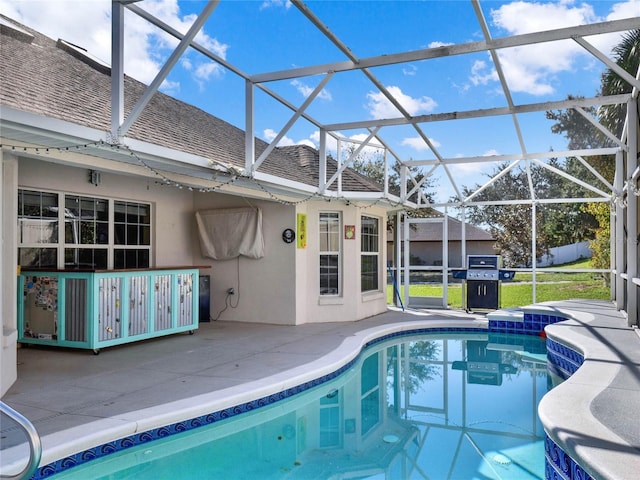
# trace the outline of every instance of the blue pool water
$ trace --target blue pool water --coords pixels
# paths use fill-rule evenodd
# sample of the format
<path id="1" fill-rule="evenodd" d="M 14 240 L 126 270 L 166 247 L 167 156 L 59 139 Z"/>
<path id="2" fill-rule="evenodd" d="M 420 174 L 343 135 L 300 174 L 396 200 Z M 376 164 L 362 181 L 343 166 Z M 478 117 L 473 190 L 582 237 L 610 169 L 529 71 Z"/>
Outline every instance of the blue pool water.
<path id="1" fill-rule="evenodd" d="M 429 334 L 401 337 L 380 342 L 365 350 L 351 368 L 337 378 L 286 400 L 205 426 L 157 440 L 94 460 L 55 475 L 56 479 L 220 479 L 243 480 L 296 479 L 423 479 L 508 480 L 544 478 L 544 433 L 537 416 L 537 406 L 542 396 L 556 383 L 547 371 L 545 343 L 535 336 L 485 333 Z"/>

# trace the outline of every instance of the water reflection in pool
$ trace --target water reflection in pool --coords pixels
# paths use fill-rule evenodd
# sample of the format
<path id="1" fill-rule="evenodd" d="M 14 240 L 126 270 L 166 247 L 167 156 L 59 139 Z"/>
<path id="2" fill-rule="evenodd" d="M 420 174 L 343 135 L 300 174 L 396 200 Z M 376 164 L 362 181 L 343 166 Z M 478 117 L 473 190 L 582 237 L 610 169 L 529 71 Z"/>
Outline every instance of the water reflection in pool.
<path id="1" fill-rule="evenodd" d="M 284 401 L 216 423 L 110 455 L 58 474 L 55 478 L 134 479 L 347 479 L 544 479 L 544 433 L 537 416 L 537 404 L 553 383 L 547 371 L 545 343 L 539 337 L 486 333 L 444 334 L 438 333 L 382 341 L 365 350 L 351 369 L 332 381 Z"/>

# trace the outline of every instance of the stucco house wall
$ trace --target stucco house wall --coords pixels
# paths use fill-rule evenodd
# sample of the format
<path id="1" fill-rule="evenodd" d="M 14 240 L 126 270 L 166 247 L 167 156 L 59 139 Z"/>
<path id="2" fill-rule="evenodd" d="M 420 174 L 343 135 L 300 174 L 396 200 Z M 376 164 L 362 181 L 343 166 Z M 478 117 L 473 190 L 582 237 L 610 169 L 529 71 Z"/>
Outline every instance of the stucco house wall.
<path id="1" fill-rule="evenodd" d="M 101 174 L 101 182 L 97 187 L 88 182 L 88 169 L 75 166 L 57 164 L 20 156 L 18 162 L 18 188 L 68 193 L 151 203 L 153 214 L 152 266 L 173 266 L 194 265 L 211 267 L 201 269 L 201 275 L 210 275 L 210 318 L 220 320 L 290 325 L 307 323 L 358 320 L 386 310 L 386 293 L 383 273 L 387 258 L 381 248 L 379 292 L 360 293 L 360 218 L 362 214 L 378 218 L 382 227 L 385 223 L 385 209 L 364 209 L 338 202 L 331 203 L 329 209 L 327 202 L 309 201 L 298 207 L 268 201 L 223 194 L 194 192 L 161 184 L 148 179 L 106 172 Z M 265 252 L 264 258 L 254 259 L 243 256 L 229 260 L 213 260 L 202 255 L 195 220 L 195 211 L 219 208 L 244 207 L 249 205 L 262 209 Z M 356 225 L 356 238 L 351 240 L 342 239 L 341 294 L 336 296 L 319 296 L 318 215 L 325 211 L 338 211 L 343 225 Z M 306 213 L 308 217 L 307 248 L 298 248 L 296 242 L 288 244 L 282 240 L 282 232 L 287 228 L 296 229 L 296 213 Z M 380 245 L 386 245 L 385 231 L 381 229 Z M 235 295 L 227 295 L 228 288 L 234 288 Z"/>
<path id="2" fill-rule="evenodd" d="M 18 188 L 71 193 L 91 196 L 152 203 L 153 227 L 152 235 L 152 261 L 155 266 L 184 266 L 193 264 L 193 257 L 191 251 L 193 196 L 189 191 L 159 184 L 150 179 L 139 178 L 107 172 L 101 172 L 101 182 L 97 187 L 88 182 L 88 169 L 51 163 L 24 157 L 18 159 Z"/>
<path id="3" fill-rule="evenodd" d="M 345 205 L 338 202 L 330 203 L 324 202 L 308 202 L 298 208 L 298 213 L 306 213 L 308 221 L 307 249 L 296 249 L 296 266 L 298 282 L 299 302 L 296 316 L 306 323 L 335 322 L 359 320 L 386 310 L 386 288 L 385 277 L 386 253 L 383 247 L 386 243 L 386 213 L 383 209 L 371 208 L 362 208 L 352 205 Z M 341 293 L 337 295 L 319 295 L 319 274 L 318 270 L 319 248 L 318 242 L 319 232 L 318 218 L 321 212 L 341 212 L 341 281 Z M 360 224 L 362 215 L 378 218 L 380 230 L 379 247 L 379 266 L 378 291 L 361 293 L 360 276 L 360 253 L 361 249 Z M 355 239 L 344 239 L 344 225 L 354 225 L 356 229 Z"/>
<path id="4" fill-rule="evenodd" d="M 282 231 L 287 228 L 295 228 L 295 207 L 270 202 L 214 193 L 194 193 L 194 210 L 191 215 L 192 238 L 191 245 L 195 264 L 212 266 L 201 274 L 211 275 L 211 319 L 220 320 L 291 325 L 296 323 L 295 306 L 296 302 L 295 255 L 295 244 L 286 244 L 282 239 Z M 263 258 L 255 259 L 244 256 L 229 260 L 214 260 L 203 256 L 195 224 L 195 211 L 219 208 L 233 208 L 246 207 L 250 205 L 262 209 L 262 224 L 265 250 Z M 227 295 L 228 288 L 234 288 L 235 295 Z"/>
<path id="5" fill-rule="evenodd" d="M 115 138 L 111 131 L 111 70 L 65 44 L 3 17 L 0 63 L 2 86 L 0 90 L 2 170 L 1 281 L 3 351 L 0 362 L 2 392 L 16 379 L 16 360 L 18 233 L 18 189 L 25 189 L 151 204 L 152 231 L 149 263 L 151 267 L 204 266 L 200 275 L 210 275 L 210 317 L 222 320 L 292 325 L 311 322 L 354 321 L 387 310 L 384 279 L 386 256 L 385 208 L 392 207 L 384 200 L 374 208 L 362 208 L 348 201 L 352 193 L 358 201 L 379 203 L 382 186 L 348 168 L 340 171 L 340 201 L 337 182 L 327 186 L 327 199 L 312 198 L 318 186 L 320 170 L 330 178 L 340 169 L 337 161 L 304 144 L 270 149 L 268 143 L 252 136 L 254 160 L 267 153 L 251 175 L 246 173 L 248 140 L 244 131 L 204 111 L 156 91 L 130 129 Z M 200 250 L 195 218 L 197 210 L 253 205 L 262 209 L 265 257 L 216 261 L 204 257 Z M 343 225 L 356 225 L 356 239 L 343 241 L 342 262 L 342 291 L 334 297 L 319 296 L 318 212 L 325 209 L 341 211 Z M 379 289 L 363 294 L 360 290 L 360 217 L 362 213 L 379 218 Z M 282 241 L 283 229 L 296 228 L 296 213 L 308 213 L 308 243 L 305 249 Z M 148 87 L 124 75 L 124 101 L 127 112 Z M 91 169 L 101 174 L 95 185 L 88 180 Z M 234 288 L 236 294 L 228 296 L 227 289 Z"/>

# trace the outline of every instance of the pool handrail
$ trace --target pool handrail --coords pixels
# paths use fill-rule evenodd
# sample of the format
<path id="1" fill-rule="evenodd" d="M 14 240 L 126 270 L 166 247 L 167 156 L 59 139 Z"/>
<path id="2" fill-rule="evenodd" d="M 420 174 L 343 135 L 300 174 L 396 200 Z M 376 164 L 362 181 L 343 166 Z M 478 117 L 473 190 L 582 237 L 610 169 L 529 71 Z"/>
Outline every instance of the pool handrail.
<path id="1" fill-rule="evenodd" d="M 0 479 L 17 479 L 30 478 L 35 472 L 39 465 L 42 453 L 42 446 L 40 437 L 33 424 L 24 416 L 0 400 L 0 413 L 4 414 L 16 422 L 21 429 L 25 432 L 29 445 L 29 461 L 23 470 L 16 474 L 6 475 L 0 472 Z"/>

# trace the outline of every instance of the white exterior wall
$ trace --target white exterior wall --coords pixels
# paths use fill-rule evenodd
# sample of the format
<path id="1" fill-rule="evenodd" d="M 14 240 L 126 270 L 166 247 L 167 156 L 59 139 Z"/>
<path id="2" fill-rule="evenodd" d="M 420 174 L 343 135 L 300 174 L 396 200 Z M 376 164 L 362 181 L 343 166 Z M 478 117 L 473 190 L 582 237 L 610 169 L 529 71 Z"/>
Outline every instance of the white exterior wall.
<path id="1" fill-rule="evenodd" d="M 17 217 L 17 194 L 18 168 L 17 160 L 13 155 L 5 154 L 0 150 L 0 290 L 0 312 L 2 316 L 2 343 L 0 349 L 0 397 L 4 395 L 17 378 L 17 307 L 16 303 L 17 293 L 17 237 L 16 233 Z"/>
<path id="2" fill-rule="evenodd" d="M 361 209 L 341 202 L 309 201 L 296 206 L 290 206 L 271 201 L 251 199 L 236 195 L 205 193 L 158 184 L 151 178 L 116 173 L 107 169 L 101 170 L 101 182 L 97 187 L 89 183 L 89 168 L 57 164 L 19 157 L 18 166 L 18 188 L 57 191 L 99 197 L 145 202 L 153 204 L 153 245 L 152 266 L 177 266 L 194 265 L 211 267 L 201 270 L 201 275 L 210 275 L 210 318 L 219 320 L 289 325 L 319 322 L 353 321 L 386 311 L 386 211 L 381 208 Z M 243 207 L 249 205 L 262 208 L 265 255 L 262 259 L 252 259 L 242 256 L 236 259 L 221 261 L 205 258 L 201 253 L 195 218 L 195 211 L 218 208 Z M 356 225 L 356 239 L 342 240 L 342 275 L 341 296 L 319 296 L 318 215 L 320 211 L 340 211 L 342 219 L 341 231 L 347 225 Z M 379 292 L 360 293 L 360 218 L 362 214 L 380 218 Z M 307 249 L 297 248 L 297 242 L 287 244 L 282 239 L 282 232 L 288 228 L 296 229 L 296 216 L 298 212 L 307 214 Z M 235 295 L 226 295 L 229 288 L 235 288 Z"/>
<path id="3" fill-rule="evenodd" d="M 195 192 L 195 208 L 192 214 L 192 246 L 195 264 L 210 265 L 211 269 L 203 270 L 202 274 L 211 275 L 211 318 L 221 320 L 288 325 L 295 324 L 296 287 L 295 282 L 295 243 L 287 244 L 282 240 L 282 232 L 287 228 L 295 229 L 295 207 L 270 202 L 214 193 L 203 193 Z M 195 211 L 219 208 L 248 207 L 249 205 L 260 208 L 262 212 L 262 223 L 265 248 L 264 258 L 254 259 L 243 256 L 229 260 L 213 260 L 202 256 L 195 221 Z M 235 290 L 235 295 L 228 296 L 226 292 L 232 286 Z"/>
<path id="4" fill-rule="evenodd" d="M 152 204 L 154 229 L 152 233 L 153 249 L 152 266 L 190 266 L 194 264 L 190 249 L 192 233 L 193 194 L 187 190 L 155 183 L 153 179 L 148 179 L 105 172 L 101 172 L 101 183 L 97 187 L 88 182 L 88 169 L 49 163 L 20 157 L 18 183 L 20 188 L 58 191 L 83 195 L 141 202 L 148 202 Z"/>
<path id="5" fill-rule="evenodd" d="M 307 214 L 307 246 L 304 250 L 298 249 L 296 256 L 297 260 L 296 267 L 300 302 L 296 314 L 299 323 L 341 322 L 359 320 L 386 311 L 386 215 L 384 210 L 375 208 L 363 209 L 337 202 L 318 201 L 305 203 L 297 211 Z M 336 296 L 319 296 L 319 212 L 341 212 L 342 251 L 341 256 L 341 294 Z M 379 218 L 380 224 L 379 292 L 360 293 L 360 215 L 365 215 Z M 355 239 L 346 240 L 343 233 L 345 225 L 356 225 Z"/>

